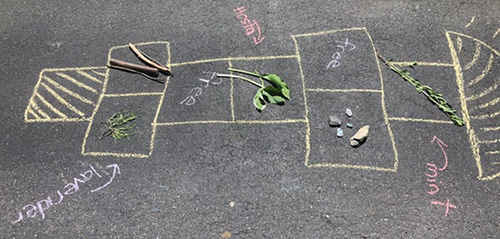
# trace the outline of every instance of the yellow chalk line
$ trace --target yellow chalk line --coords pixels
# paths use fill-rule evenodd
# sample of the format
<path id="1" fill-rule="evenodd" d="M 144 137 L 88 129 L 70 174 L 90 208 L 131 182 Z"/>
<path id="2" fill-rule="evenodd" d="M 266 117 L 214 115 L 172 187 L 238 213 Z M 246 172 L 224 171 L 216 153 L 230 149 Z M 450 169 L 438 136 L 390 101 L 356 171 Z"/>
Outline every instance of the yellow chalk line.
<path id="1" fill-rule="evenodd" d="M 334 93 L 341 92 L 345 93 L 350 92 L 357 92 L 376 93 L 383 93 L 383 91 L 382 90 L 370 89 L 329 89 L 311 88 L 307 88 L 309 89 L 305 89 L 305 91 L 310 92 L 330 92 Z"/>
<path id="2" fill-rule="evenodd" d="M 88 119 L 89 123 L 86 130 L 83 140 L 81 148 L 81 153 L 82 155 L 86 155 L 85 149 L 87 140 L 89 136 L 94 119 L 95 116 L 104 98 L 105 93 L 107 89 L 107 85 L 109 80 L 109 70 L 110 69 L 106 68 L 103 85 L 102 91 L 91 115 Z M 110 51 L 109 49 L 107 58 L 108 57 L 107 61 L 108 63 L 111 57 L 111 49 Z M 91 155 L 93 154 L 89 154 L 87 155 Z"/>
<path id="3" fill-rule="evenodd" d="M 51 122 L 87 122 L 90 120 L 87 118 L 53 118 L 55 119 L 50 118 L 48 119 L 29 119 L 25 122 L 29 123 L 34 122 L 40 123 L 49 122 L 53 123 Z"/>
<path id="4" fill-rule="evenodd" d="M 339 29 L 324 31 L 311 33 L 307 33 L 303 34 L 292 35 L 292 38 L 297 39 L 295 38 L 301 37 L 305 37 L 322 35 L 334 33 L 338 32 L 351 31 L 362 30 L 366 31 L 366 28 L 364 27 L 357 27 L 353 28 Z"/>
<path id="5" fill-rule="evenodd" d="M 42 102 L 42 103 L 62 118 L 68 118 L 67 115 L 66 115 L 60 111 L 46 100 L 46 99 L 37 92 L 36 91 L 35 96 L 38 97 Z M 43 85 L 45 84 L 43 83 L 42 83 Z"/>
<path id="6" fill-rule="evenodd" d="M 105 96 L 109 79 L 109 70 L 107 67 L 103 67 L 107 69 L 104 79 L 103 85 L 102 92 L 99 98 L 92 114 L 89 120 L 90 122 L 87 128 L 82 145 L 82 155 L 99 156 L 107 156 L 126 157 L 130 157 L 147 158 L 151 155 L 154 144 L 153 140 L 154 140 L 156 128 L 155 123 L 153 126 L 151 139 L 150 144 L 150 150 L 149 154 L 131 154 L 117 153 L 95 152 L 85 152 L 86 143 L 89 136 L 92 124 L 95 116 L 99 108 L 101 103 Z M 139 46 L 153 44 L 167 44 L 168 60 L 167 65 L 170 61 L 170 56 L 169 43 L 165 41 L 160 41 L 158 42 L 154 42 L 138 43 L 133 45 Z M 154 121 L 157 121 L 158 112 L 161 107 L 161 102 L 163 101 L 164 93 L 166 89 L 169 82 L 169 77 L 167 77 L 163 93 L 161 95 L 160 103 L 157 110 Z M 107 63 L 109 63 L 111 56 L 112 51 L 117 49 L 124 48 L 128 48 L 128 45 L 117 46 L 111 47 L 108 53 L 107 59 Z M 112 96 L 115 94 L 108 94 Z M 153 93 L 154 96 L 157 93 Z M 114 95 L 119 95 L 118 93 Z"/>
<path id="7" fill-rule="evenodd" d="M 98 83 L 102 84 L 103 82 L 102 81 L 87 73 L 83 71 L 79 70 L 78 72 L 77 70 L 77 73 L 97 83 Z"/>
<path id="8" fill-rule="evenodd" d="M 96 156 L 101 157 L 105 156 L 124 157 L 128 157 L 143 158 L 147 158 L 150 156 L 146 154 L 122 153 L 106 152 L 85 152 L 81 154 L 85 156 Z"/>
<path id="9" fill-rule="evenodd" d="M 462 49 L 462 45 L 463 47 L 462 43 L 462 39 L 458 36 L 457 37 L 457 41 L 456 39 L 457 43 L 458 53 L 460 53 Z"/>
<path id="10" fill-rule="evenodd" d="M 34 119 L 41 119 L 41 117 L 36 114 L 33 110 L 31 106 L 28 106 L 27 111 L 32 115 L 36 118 Z"/>
<path id="11" fill-rule="evenodd" d="M 28 108 L 32 101 L 33 102 L 35 99 L 35 92 L 36 94 L 40 86 L 41 80 L 42 82 L 42 77 L 46 70 L 44 69 L 41 71 L 40 71 L 38 80 L 34 88 L 32 96 L 31 96 L 27 107 L 25 111 L 24 118 L 25 122 L 28 122 Z"/>
<path id="12" fill-rule="evenodd" d="M 495 144 L 500 142 L 500 139 L 496 139 L 494 140 L 483 140 L 485 141 L 481 140 L 478 142 L 481 144 Z"/>
<path id="13" fill-rule="evenodd" d="M 302 66 L 300 52 L 299 46 L 296 38 L 297 37 L 292 35 L 292 38 L 296 52 L 296 57 L 299 67 L 300 74 L 302 83 L 302 88 L 304 99 L 305 114 L 306 132 L 305 139 L 306 151 L 304 163 L 307 167 L 308 166 L 311 147 L 310 144 L 310 135 L 311 129 L 308 114 L 308 108 L 305 79 Z"/>
<path id="14" fill-rule="evenodd" d="M 469 23 L 465 26 L 465 29 L 469 27 L 474 21 L 475 20 L 475 16 L 473 16 Z"/>
<path id="15" fill-rule="evenodd" d="M 500 98 L 495 98 L 497 99 L 494 99 L 488 102 L 478 106 L 480 107 L 478 108 L 482 108 L 480 109 L 495 105 L 496 104 L 500 102 Z"/>
<path id="16" fill-rule="evenodd" d="M 57 72 L 70 71 L 87 70 L 105 69 L 107 69 L 107 67 L 105 66 L 94 67 L 90 66 L 92 67 L 82 67 L 64 68 L 47 68 L 43 69 L 41 73 L 46 72 Z"/>
<path id="17" fill-rule="evenodd" d="M 472 153 L 476 161 L 476 165 L 478 169 L 478 179 L 481 179 L 483 176 L 483 172 L 481 163 L 481 159 L 478 141 L 475 132 L 470 123 L 470 119 L 465 92 L 464 84 L 463 73 L 459 60 L 457 53 L 455 50 L 450 34 L 451 33 L 469 38 L 469 36 L 462 34 L 458 34 L 454 32 L 447 31 L 445 35 L 448 41 L 448 44 L 453 62 L 455 71 L 457 86 L 458 86 L 461 104 L 464 123 L 469 137 L 469 141 L 471 145 Z"/>
<path id="18" fill-rule="evenodd" d="M 497 50 L 493 48 L 484 42 L 478 39 L 462 33 L 451 31 L 446 31 L 446 34 L 454 34 L 458 36 L 460 36 L 471 39 L 472 40 L 483 45 L 483 46 L 487 48 L 493 52 L 497 55 L 500 56 L 500 52 Z"/>
<path id="19" fill-rule="evenodd" d="M 493 37 L 494 39 L 500 32 L 500 28 L 498 29 L 497 30 L 494 34 Z"/>
<path id="20" fill-rule="evenodd" d="M 307 127 L 306 136 L 306 156 L 305 165 L 309 167 L 310 145 L 310 126 L 308 118 L 307 97 L 306 93 L 305 80 L 302 67 L 299 47 L 296 37 L 304 37 L 315 36 L 345 31 L 350 31 L 361 30 L 365 32 L 370 40 L 373 49 L 374 55 L 374 59 L 376 62 L 378 67 L 381 84 L 381 90 L 353 89 L 340 90 L 317 89 L 307 89 L 307 91 L 328 92 L 375 92 L 382 93 L 381 98 L 382 110 L 384 115 L 384 119 L 387 126 L 393 149 L 395 160 L 393 169 L 389 169 L 366 166 L 354 166 L 364 169 L 380 170 L 389 171 L 397 171 L 399 163 L 398 154 L 395 142 L 394 137 L 388 118 L 387 112 L 385 106 L 385 101 L 383 81 L 382 72 L 379 62 L 376 55 L 376 50 L 371 36 L 364 26 L 363 28 L 354 28 L 334 30 L 312 33 L 302 34 L 296 35 L 292 35 L 297 54 L 297 59 L 299 63 L 299 67 L 303 84 L 303 91 L 305 103 L 306 113 L 306 123 Z M 332 167 L 352 167 L 348 165 L 336 164 L 314 164 L 318 166 L 335 165 Z"/>
<path id="21" fill-rule="evenodd" d="M 500 115 L 500 111 L 493 113 L 484 115 L 472 116 L 471 117 L 472 119 L 476 119 L 481 120 L 493 118 L 499 115 Z"/>
<path id="22" fill-rule="evenodd" d="M 467 70 L 471 68 L 477 61 L 480 55 L 481 51 L 481 44 L 477 42 L 476 43 L 476 47 L 474 52 L 473 59 L 467 64 L 465 66 L 463 70 Z"/>
<path id="23" fill-rule="evenodd" d="M 496 154 L 500 154 L 500 151 L 489 151 L 484 153 L 492 155 Z"/>
<path id="24" fill-rule="evenodd" d="M 147 157 L 151 156 L 154 148 L 154 143 L 157 127 L 157 122 L 158 118 L 168 87 L 170 80 L 170 76 L 168 76 L 166 80 L 164 88 L 159 100 L 157 109 L 153 120 L 152 127 L 152 132 L 150 142 L 150 149 Z M 170 43 L 168 42 L 160 43 L 165 45 L 167 53 L 167 61 L 165 65 L 166 65 L 168 69 L 171 69 L 171 56 Z"/>
<path id="25" fill-rule="evenodd" d="M 491 69 L 493 63 L 494 57 L 494 55 L 492 54 L 490 54 L 490 57 L 488 61 L 487 66 L 483 69 L 482 73 L 473 80 L 467 84 L 469 85 L 467 86 L 471 86 L 479 82 L 488 74 Z"/>
<path id="26" fill-rule="evenodd" d="M 451 121 L 440 120 L 426 119 L 413 118 L 397 117 L 389 117 L 388 119 L 391 121 L 398 121 L 415 122 L 431 123 L 448 124 L 455 124 Z"/>
<path id="27" fill-rule="evenodd" d="M 75 84 L 80 87 L 85 89 L 93 93 L 98 94 L 97 90 L 83 83 L 82 83 L 75 79 L 71 77 L 70 76 L 63 73 L 57 73 L 55 74 Z"/>
<path id="28" fill-rule="evenodd" d="M 430 62 L 422 62 L 416 61 L 418 67 L 419 66 L 437 66 L 452 67 L 453 65 L 452 63 L 448 63 Z M 415 62 L 392 62 L 390 63 L 401 65 L 409 65 Z"/>
<path id="29" fill-rule="evenodd" d="M 480 130 L 485 131 L 500 131 L 500 127 L 482 127 L 484 128 L 480 128 Z"/>
<path id="30" fill-rule="evenodd" d="M 246 120 L 224 121 L 220 120 L 204 121 L 195 121 L 173 122 L 157 123 L 154 125 L 159 126 L 173 126 L 182 125 L 203 124 L 277 124 L 298 123 L 306 123 L 307 119 L 287 119 L 285 120 Z"/>
<path id="31" fill-rule="evenodd" d="M 293 55 L 280 55 L 278 56 L 266 56 L 246 57 L 235 57 L 217 58 L 200 60 L 176 63 L 172 63 L 171 66 L 180 66 L 196 64 L 213 62 L 218 61 L 230 61 L 228 60 L 236 61 L 240 60 L 244 61 L 263 60 L 284 59 L 294 58 L 297 56 Z"/>
<path id="32" fill-rule="evenodd" d="M 74 92 L 59 84 L 50 78 L 46 76 L 43 76 L 44 81 L 45 80 L 58 89 L 59 89 L 62 91 L 87 104 L 94 105 L 95 105 L 92 101 Z"/>
<path id="33" fill-rule="evenodd" d="M 95 70 L 91 70 L 92 72 L 98 75 L 102 76 L 106 76 L 106 74 L 104 73 L 99 72 Z"/>
<path id="34" fill-rule="evenodd" d="M 164 93 L 162 92 L 142 92 L 138 93 L 132 93 L 114 94 L 104 94 L 105 97 L 125 97 L 142 96 L 160 96 Z"/>
<path id="35" fill-rule="evenodd" d="M 391 168 L 387 168 L 371 166 L 361 165 L 338 164 L 319 163 L 315 164 L 313 164 L 305 165 L 309 168 L 348 168 L 355 169 L 370 170 L 386 172 L 397 172 L 397 169 Z"/>
<path id="36" fill-rule="evenodd" d="M 498 87 L 498 85 L 496 81 L 495 81 L 494 85 L 483 91 L 475 95 L 472 95 L 466 98 L 465 100 L 468 101 L 476 100 L 485 96 L 496 90 Z"/>
<path id="37" fill-rule="evenodd" d="M 72 111 L 82 117 L 86 115 L 81 111 L 68 102 L 56 92 L 47 85 L 46 84 L 42 82 L 41 85 L 53 96 L 65 106 Z"/>
<path id="38" fill-rule="evenodd" d="M 44 118 L 49 119 L 50 119 L 50 116 L 42 110 L 41 110 L 39 106 L 36 102 L 35 100 L 34 100 L 30 102 L 29 107 L 31 107 L 44 117 Z M 45 104 L 45 103 L 43 100 L 42 102 Z"/>
<path id="39" fill-rule="evenodd" d="M 377 55 L 377 51 L 374 44 L 373 40 L 366 28 L 363 28 L 369 39 L 372 47 L 374 60 L 376 62 L 379 73 L 381 89 L 382 92 L 381 97 L 381 103 L 384 119 L 384 121 L 387 127 L 393 150 L 394 155 L 394 159 L 393 172 L 397 172 L 399 164 L 399 156 L 394 136 L 389 119 L 385 103 L 385 96 L 384 81 L 381 67 L 380 62 Z"/>
<path id="40" fill-rule="evenodd" d="M 485 177 L 480 178 L 480 180 L 485 181 L 489 181 L 494 179 L 498 177 L 500 177 L 500 173 L 498 173 L 491 176 Z"/>
<path id="41" fill-rule="evenodd" d="M 43 69 L 40 71 L 38 81 L 34 88 L 33 93 L 30 99 L 30 103 L 35 97 L 35 92 L 37 92 L 42 82 L 44 74 L 47 72 L 60 72 L 67 71 L 86 70 L 91 70 L 91 71 L 103 69 L 107 69 L 107 67 L 103 67 L 102 66 L 98 67 L 85 67 L 65 68 L 47 68 Z M 26 108 L 25 115 L 25 121 L 29 120 L 28 119 L 27 117 L 28 111 Z"/>
<path id="42" fill-rule="evenodd" d="M 231 114 L 232 120 L 234 123 L 235 119 L 235 115 L 234 100 L 234 81 L 233 77 L 230 77 L 230 100 Z M 231 57 L 228 61 L 229 68 L 232 68 L 232 64 Z"/>

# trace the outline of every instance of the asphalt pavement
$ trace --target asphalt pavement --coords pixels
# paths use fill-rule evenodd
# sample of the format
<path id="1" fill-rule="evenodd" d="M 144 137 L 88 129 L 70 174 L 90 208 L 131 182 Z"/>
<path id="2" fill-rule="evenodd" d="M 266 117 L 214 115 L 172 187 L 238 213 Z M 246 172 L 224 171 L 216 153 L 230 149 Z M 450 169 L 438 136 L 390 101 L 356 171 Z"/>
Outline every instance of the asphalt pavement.
<path id="1" fill-rule="evenodd" d="M 2 124 L 0 138 L 0 238 L 378 238 L 500 238 L 500 77 L 500 1 L 461 1 L 122 1 L 3 1 L 0 5 L 0 77 L 0 117 Z M 111 58 L 149 68 L 149 75 L 109 67 Z M 133 52 L 129 43 L 170 71 L 162 71 Z M 365 125 L 370 126 L 367 137 L 359 138 L 361 145 L 352 147 L 356 133 Z M 439 95 L 437 103 L 452 109 L 446 113 L 425 95 Z M 343 122 L 336 128 L 329 124 L 329 116 L 336 116 Z M 138 117 L 121 125 L 112 121 L 132 115 Z M 380 57 L 404 72 L 399 74 L 390 69 Z M 286 85 L 281 84 L 268 74 L 276 74 Z M 256 109 L 259 103 L 266 105 L 262 111 Z M 451 120 L 450 114 L 459 118 L 456 124 Z M 289 100 L 283 90 L 289 88 Z"/>

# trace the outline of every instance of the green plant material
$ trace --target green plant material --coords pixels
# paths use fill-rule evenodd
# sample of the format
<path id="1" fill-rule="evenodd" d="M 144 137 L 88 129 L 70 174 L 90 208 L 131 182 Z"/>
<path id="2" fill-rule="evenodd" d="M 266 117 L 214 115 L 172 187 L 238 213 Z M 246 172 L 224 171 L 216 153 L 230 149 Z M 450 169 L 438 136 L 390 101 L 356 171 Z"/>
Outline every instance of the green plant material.
<path id="1" fill-rule="evenodd" d="M 396 67 L 396 64 L 392 63 L 391 60 L 387 60 L 383 57 L 377 52 L 378 57 L 393 71 L 397 73 L 405 80 L 412 84 L 416 89 L 416 91 L 423 94 L 433 103 L 441 110 L 458 126 L 464 126 L 464 121 L 456 114 L 457 110 L 452 109 L 451 105 L 447 101 L 443 96 L 443 95 L 436 92 L 430 87 L 426 85 L 422 85 L 418 80 L 410 76 L 410 73 L 405 70 L 402 70 Z M 416 61 L 406 66 L 412 67 L 416 65 Z"/>
<path id="2" fill-rule="evenodd" d="M 131 124 L 130 122 L 138 118 L 139 116 L 132 113 L 127 113 L 122 111 L 112 115 L 107 121 L 101 123 L 106 125 L 106 130 L 102 134 L 100 138 L 103 138 L 110 135 L 115 139 L 115 141 L 130 137 L 137 132 L 130 132 L 135 128 L 135 124 Z"/>
<path id="3" fill-rule="evenodd" d="M 415 68 L 413 67 L 417 65 L 417 62 L 415 61 L 407 63 L 397 63 L 393 62 L 391 63 L 400 67 L 406 67 Z M 389 61 L 391 61 L 390 59 Z"/>
<path id="4" fill-rule="evenodd" d="M 261 74 L 257 71 L 253 72 L 250 72 L 232 68 L 228 68 L 229 71 L 243 74 L 253 76 L 259 78 L 260 83 L 256 82 L 245 77 L 239 75 L 227 74 L 217 74 L 218 77 L 231 77 L 243 80 L 256 86 L 259 88 L 253 99 L 254 107 L 260 112 L 265 108 L 267 103 L 281 105 L 285 104 L 285 100 L 290 100 L 290 91 L 288 86 L 277 74 L 267 73 Z M 272 85 L 265 85 L 264 80 L 270 83 Z"/>

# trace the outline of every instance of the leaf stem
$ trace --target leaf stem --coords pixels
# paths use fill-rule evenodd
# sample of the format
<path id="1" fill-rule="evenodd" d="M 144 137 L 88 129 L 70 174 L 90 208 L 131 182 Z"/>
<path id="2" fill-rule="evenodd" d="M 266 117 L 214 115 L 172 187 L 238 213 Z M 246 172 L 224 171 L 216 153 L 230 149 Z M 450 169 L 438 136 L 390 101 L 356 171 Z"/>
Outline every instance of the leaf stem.
<path id="1" fill-rule="evenodd" d="M 231 71 L 235 72 L 249 75 L 257 77 L 261 78 L 260 77 L 262 76 L 253 72 L 250 72 L 246 71 L 233 68 L 228 68 L 229 71 Z"/>
<path id="2" fill-rule="evenodd" d="M 248 82 L 251 83 L 260 88 L 262 88 L 264 87 L 263 83 L 262 85 L 245 77 L 239 76 L 240 75 L 224 74 L 216 74 L 217 77 L 228 77 L 237 78 Z M 242 73 L 244 73 L 243 71 Z M 252 75 L 254 75 L 253 73 Z"/>

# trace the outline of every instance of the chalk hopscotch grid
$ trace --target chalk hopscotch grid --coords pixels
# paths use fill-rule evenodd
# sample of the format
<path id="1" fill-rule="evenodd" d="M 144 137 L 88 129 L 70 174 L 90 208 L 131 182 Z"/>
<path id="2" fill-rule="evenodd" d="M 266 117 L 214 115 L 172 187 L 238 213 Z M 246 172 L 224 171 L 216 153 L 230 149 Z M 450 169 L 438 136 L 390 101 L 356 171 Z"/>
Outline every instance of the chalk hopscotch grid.
<path id="1" fill-rule="evenodd" d="M 138 43 L 137 46 L 152 44 L 167 44 L 168 59 L 167 66 L 171 67 L 219 61 L 227 61 L 232 67 L 232 61 L 237 60 L 248 61 L 257 60 L 288 59 L 293 58 L 297 59 L 302 80 L 305 110 L 305 118 L 301 119 L 271 120 L 235 120 L 234 113 L 233 79 L 231 79 L 231 101 L 232 121 L 194 121 L 161 123 L 157 121 L 169 82 L 171 77 L 167 78 L 163 92 L 147 92 L 124 94 L 106 94 L 106 88 L 109 78 L 109 69 L 105 67 L 83 67 L 73 68 L 43 69 L 25 113 L 25 122 L 89 122 L 82 146 L 82 155 L 147 158 L 151 156 L 154 148 L 154 142 L 157 126 L 168 126 L 202 124 L 271 124 L 304 123 L 307 129 L 305 139 L 306 149 L 305 166 L 312 168 L 318 167 L 341 168 L 354 168 L 358 169 L 397 172 L 399 161 L 396 145 L 390 123 L 391 121 L 414 122 L 437 124 L 453 124 L 450 121 L 401 117 L 389 117 L 386 112 L 383 79 L 380 63 L 374 54 L 381 81 L 381 90 L 365 89 L 328 89 L 306 88 L 297 40 L 296 38 L 328 34 L 338 32 L 359 30 L 366 32 L 375 54 L 376 50 L 371 36 L 365 27 L 359 28 L 349 28 L 311 33 L 292 35 L 296 50 L 296 55 L 262 56 L 217 58 L 175 63 L 171 63 L 170 45 L 167 41 Z M 390 138 L 394 152 L 395 159 L 393 168 L 384 168 L 358 165 L 336 164 L 309 164 L 310 144 L 310 127 L 308 118 L 307 99 L 307 92 L 368 92 L 381 93 L 381 100 L 384 119 L 388 128 Z M 152 125 L 152 132 L 149 152 L 145 154 L 130 154 L 107 152 L 85 152 L 85 145 L 95 115 L 104 97 L 120 97 L 141 96 L 143 95 L 156 95 L 161 97 L 158 106 Z M 41 118 L 45 116 L 40 111 L 37 115 L 36 105 L 32 103 L 41 84 L 43 72 L 58 71 L 76 71 L 90 70 L 96 75 L 104 76 L 103 88 L 91 116 L 86 118 L 67 118 L 53 119 Z M 500 173 L 487 177 L 483 177 L 483 171 L 481 165 L 477 138 L 469 123 L 470 119 L 466 103 L 461 70 L 449 33 L 472 39 L 480 43 L 498 55 L 498 51 L 478 39 L 457 32 L 445 31 L 453 59 L 453 63 L 429 62 L 417 62 L 418 65 L 442 67 L 451 67 L 455 69 L 457 82 L 462 101 L 462 111 L 469 135 L 469 139 L 479 172 L 478 179 L 483 180 L 491 180 L 500 176 Z M 108 53 L 108 62 L 110 58 L 112 50 L 129 47 L 127 45 L 112 47 Z M 37 119 L 28 119 L 26 115 L 31 115 Z M 394 62 L 398 64 L 407 64 L 412 62 Z M 99 71 L 106 68 L 105 73 Z"/>

